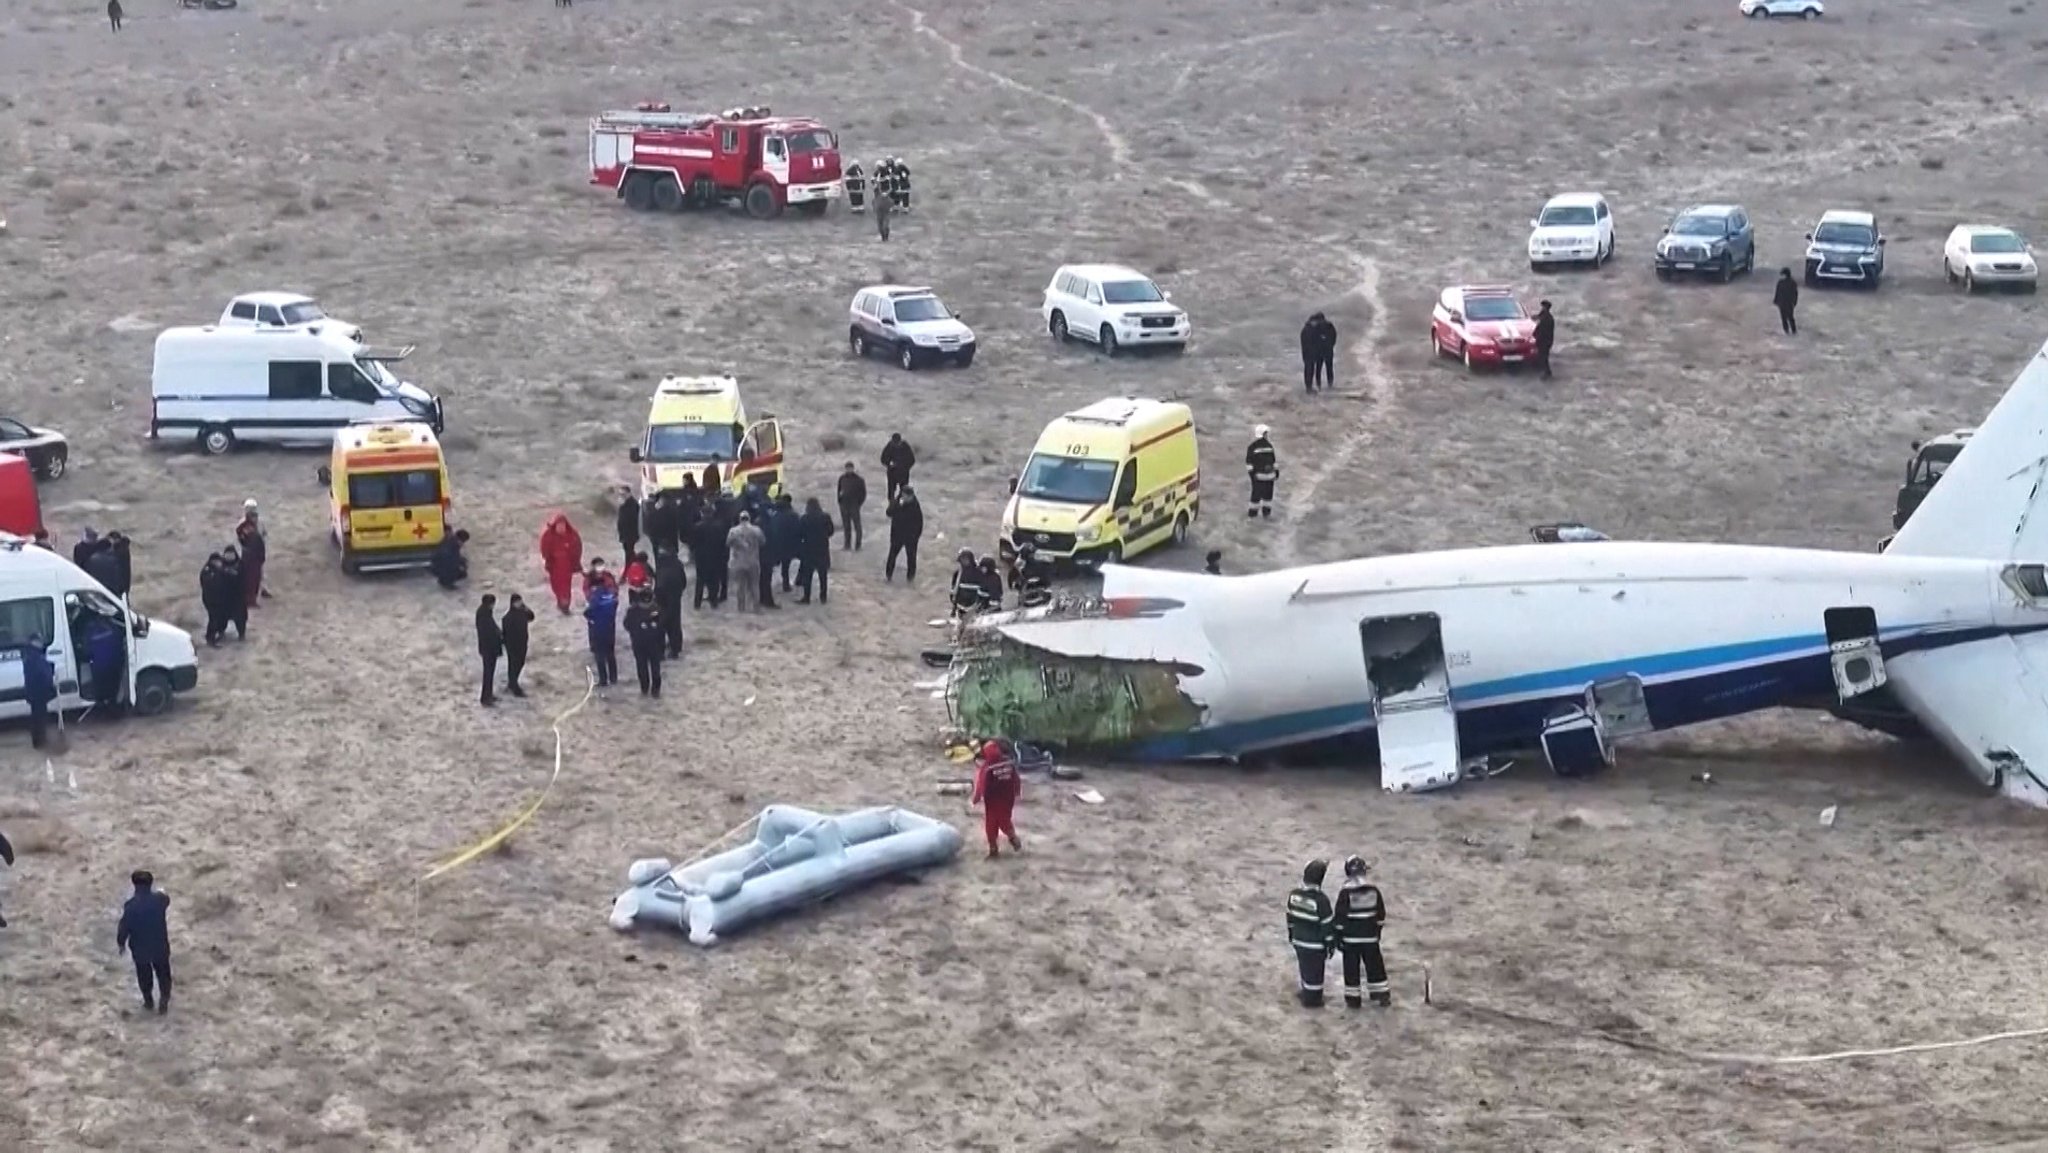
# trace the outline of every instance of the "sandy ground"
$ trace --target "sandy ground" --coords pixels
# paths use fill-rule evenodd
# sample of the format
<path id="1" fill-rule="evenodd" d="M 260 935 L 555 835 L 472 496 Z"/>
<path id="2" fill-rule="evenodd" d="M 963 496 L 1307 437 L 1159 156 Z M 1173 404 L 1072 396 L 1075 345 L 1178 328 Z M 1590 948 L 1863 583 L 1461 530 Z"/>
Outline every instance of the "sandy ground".
<path id="1" fill-rule="evenodd" d="M 942 581 L 884 585 L 874 545 L 843 566 L 830 608 L 695 618 L 670 702 L 612 699 L 570 721 L 562 787 L 512 847 L 422 888 L 418 876 L 516 811 L 549 776 L 548 722 L 581 688 L 580 629 L 543 618 L 530 701 L 485 714 L 473 704 L 472 595 L 442 595 L 422 578 L 345 581 L 327 545 L 316 455 L 256 451 L 214 461 L 144 443 L 152 333 L 210 319 L 234 291 L 299 287 L 387 341 L 417 343 L 416 376 L 448 399 L 457 496 L 481 586 L 541 594 L 534 537 L 548 509 L 568 509 L 597 547 L 611 536 L 599 508 L 662 373 L 731 369 L 789 427 L 799 485 L 816 491 L 899 429 L 920 448 L 930 560 L 990 539 L 1008 475 L 1045 419 L 1105 394 L 1188 399 L 1222 493 L 1179 566 L 1221 546 L 1229 569 L 1518 538 L 1531 521 L 1579 516 L 1619 534 L 1869 547 L 1884 530 L 1908 439 L 1979 418 L 2045 333 L 2040 303 L 1951 296 L 1938 276 L 1940 238 L 1965 217 L 2048 232 L 2043 7 L 2037 0 L 1868 1 L 1818 25 L 1744 23 L 1731 0 L 1171 3 L 737 4 L 255 0 L 225 16 L 139 0 L 116 38 L 92 3 L 18 0 L 0 11 L 1 399 L 7 412 L 70 433 L 75 472 L 45 493 L 61 539 L 88 525 L 134 535 L 146 607 L 196 624 L 196 569 L 252 495 L 270 520 L 274 588 L 247 643 L 204 655 L 202 691 L 168 720 L 86 726 L 52 770 L 6 733 L 0 817 L 22 857 L 0 880 L 0 1144 L 47 1149 L 1968 1149 L 2048 1139 L 2037 1042 L 1875 1062 L 1765 1068 L 1646 1053 L 1590 1038 L 1601 1027 L 1692 1052 L 1795 1053 L 1953 1037 L 2048 1022 L 2033 935 L 2048 878 L 2041 819 L 1971 793 L 1940 760 L 1815 719 L 1773 717 L 1666 738 L 1599 782 L 1567 787 L 1534 766 L 1448 796 L 1389 800 L 1363 771 L 1091 770 L 1101 808 L 1037 787 L 1020 812 L 1029 858 L 961 864 L 699 952 L 670 939 L 617 937 L 603 918 L 631 858 L 690 855 L 768 803 L 901 803 L 968 823 L 959 800 L 935 796 L 937 710 L 912 688 Z M 706 106 L 756 100 L 829 118 L 858 158 L 900 152 L 918 173 L 921 205 L 884 248 L 860 219 L 776 223 L 634 216 L 584 185 L 585 118 L 652 95 Z M 1295 1008 L 1279 900 L 1304 858 L 1369 854 L 1390 897 L 1397 1008 L 1368 1018 Z M 1188 357 L 1114 362 L 1047 344 L 1033 310 L 1054 264 L 1120 258 L 1155 270 L 1199 325 Z M 1558 380 L 1472 378 L 1427 356 L 1424 317 L 1440 285 L 1502 278 L 1557 302 Z M 843 306 L 859 284 L 884 278 L 934 282 L 983 334 L 972 372 L 913 376 L 844 357 Z M 1809 293 L 1797 341 L 1776 334 L 1768 280 L 1822 208 L 1880 212 L 1894 275 L 1879 295 Z M 1657 285 L 1647 251 L 1668 213 L 1692 198 L 1740 199 L 1758 220 L 1765 274 L 1728 286 Z M 172 894 L 180 995 L 171 1019 L 141 1018 L 110 931 L 129 869 L 150 866 Z M 1529 277 L 1522 224 L 1552 190 L 1597 186 L 1616 201 L 1623 259 L 1600 274 Z M 1256 421 L 1276 430 L 1286 519 L 1250 528 L 1234 517 L 1236 460 Z M 1337 394 L 1300 397 L 1294 332 L 1319 307 L 1344 330 Z M 1423 963 L 1451 1005 L 1421 1004 Z"/>

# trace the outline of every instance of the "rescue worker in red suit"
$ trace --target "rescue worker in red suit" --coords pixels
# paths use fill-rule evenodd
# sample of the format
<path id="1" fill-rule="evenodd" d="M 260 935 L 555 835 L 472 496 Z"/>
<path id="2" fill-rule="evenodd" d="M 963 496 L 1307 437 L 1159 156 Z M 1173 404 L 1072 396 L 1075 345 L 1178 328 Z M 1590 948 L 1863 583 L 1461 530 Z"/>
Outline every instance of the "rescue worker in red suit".
<path id="1" fill-rule="evenodd" d="M 1021 842 L 1013 826 L 1013 810 L 1021 790 L 1021 779 L 1016 762 L 1007 756 L 999 743 L 991 741 L 985 743 L 977 760 L 977 769 L 971 801 L 984 806 L 984 826 L 989 859 L 999 856 L 999 836 L 1006 836 L 1015 851 L 1022 852 Z"/>
<path id="2" fill-rule="evenodd" d="M 548 521 L 540 537 L 539 548 L 550 587 L 560 611 L 565 615 L 570 611 L 572 588 L 575 576 L 582 571 L 582 544 L 579 534 L 564 514 L 556 513 Z"/>

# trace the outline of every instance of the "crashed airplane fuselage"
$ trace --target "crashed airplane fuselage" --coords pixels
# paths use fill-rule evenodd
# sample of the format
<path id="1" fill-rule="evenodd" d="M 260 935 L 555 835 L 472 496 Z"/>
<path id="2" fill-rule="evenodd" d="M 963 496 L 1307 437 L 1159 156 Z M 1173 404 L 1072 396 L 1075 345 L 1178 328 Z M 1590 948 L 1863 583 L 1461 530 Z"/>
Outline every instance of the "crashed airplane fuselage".
<path id="1" fill-rule="evenodd" d="M 1704 544 L 1623 542 L 1555 543 L 1378 557 L 1231 578 L 1107 566 L 1100 601 L 985 617 L 962 636 L 949 680 L 948 701 L 968 731 L 1136 759 L 1230 758 L 1374 731 L 1388 790 L 1424 790 L 1456 783 L 1466 758 L 1509 749 L 1540 749 L 1560 774 L 1591 773 L 1612 761 L 1614 740 L 1773 707 L 1831 705 L 1886 694 L 1993 789 L 2048 806 L 2048 571 L 2033 559 L 2048 553 L 2048 438 L 2048 349 L 2043 349 L 1883 554 Z"/>

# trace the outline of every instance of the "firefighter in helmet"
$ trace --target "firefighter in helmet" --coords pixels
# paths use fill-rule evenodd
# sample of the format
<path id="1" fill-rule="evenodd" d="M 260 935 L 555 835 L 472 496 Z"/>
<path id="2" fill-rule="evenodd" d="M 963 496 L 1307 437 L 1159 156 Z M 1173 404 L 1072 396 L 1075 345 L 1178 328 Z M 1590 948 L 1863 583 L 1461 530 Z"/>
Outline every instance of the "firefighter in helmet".
<path id="1" fill-rule="evenodd" d="M 1019 592 L 1019 607 L 1030 608 L 1045 605 L 1052 600 L 1051 586 L 1052 564 L 1038 556 L 1035 544 L 1025 543 L 1018 548 L 1013 571 L 1014 583 Z"/>
<path id="2" fill-rule="evenodd" d="M 911 208 L 911 177 L 909 168 L 899 157 L 891 156 L 888 161 L 891 171 L 890 189 L 894 208 L 899 212 L 908 212 Z"/>
<path id="3" fill-rule="evenodd" d="M 848 210 L 853 213 L 863 213 L 867 207 L 867 198 L 869 190 L 867 173 L 858 162 L 849 162 L 845 167 L 843 173 L 843 182 Z"/>
<path id="4" fill-rule="evenodd" d="M 1390 1004 L 1390 986 L 1381 947 L 1381 928 L 1385 919 L 1384 899 L 1379 889 L 1367 881 L 1368 865 L 1362 858 L 1352 854 L 1344 863 L 1345 879 L 1333 906 L 1333 939 L 1343 954 L 1344 998 L 1348 1008 L 1362 1007 L 1360 980 L 1362 967 L 1365 989 L 1375 1006 L 1384 1007 Z"/>
<path id="5" fill-rule="evenodd" d="M 1301 884 L 1289 892 L 1286 903 L 1287 931 L 1297 964 L 1298 998 L 1304 1007 L 1319 1007 L 1323 1004 L 1324 968 L 1333 944 L 1334 908 L 1322 887 L 1329 862 L 1319 858 L 1308 863 L 1303 870 Z"/>

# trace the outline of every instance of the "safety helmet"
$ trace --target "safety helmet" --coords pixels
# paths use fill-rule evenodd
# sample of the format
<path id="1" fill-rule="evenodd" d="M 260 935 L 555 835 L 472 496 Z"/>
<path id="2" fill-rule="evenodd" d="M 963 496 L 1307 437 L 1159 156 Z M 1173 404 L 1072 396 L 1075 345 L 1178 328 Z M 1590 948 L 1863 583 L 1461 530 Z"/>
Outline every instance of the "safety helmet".
<path id="1" fill-rule="evenodd" d="M 1269 435 L 1269 427 L 1263 424 L 1255 425 L 1255 437 L 1263 438 Z"/>
<path id="2" fill-rule="evenodd" d="M 1347 877 L 1363 877 L 1368 871 L 1368 865 L 1362 858 L 1356 855 L 1351 855 L 1344 861 L 1344 872 Z"/>
<path id="3" fill-rule="evenodd" d="M 1308 862 L 1303 871 L 1303 884 L 1311 886 L 1320 886 L 1324 880 L 1327 872 L 1328 862 L 1324 859 L 1318 858 Z"/>

